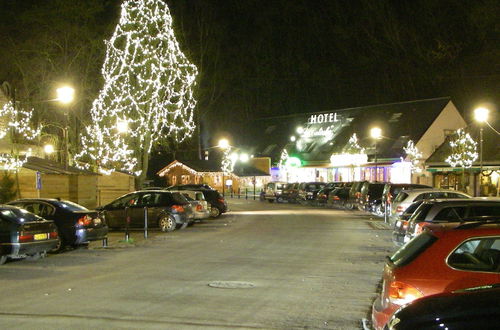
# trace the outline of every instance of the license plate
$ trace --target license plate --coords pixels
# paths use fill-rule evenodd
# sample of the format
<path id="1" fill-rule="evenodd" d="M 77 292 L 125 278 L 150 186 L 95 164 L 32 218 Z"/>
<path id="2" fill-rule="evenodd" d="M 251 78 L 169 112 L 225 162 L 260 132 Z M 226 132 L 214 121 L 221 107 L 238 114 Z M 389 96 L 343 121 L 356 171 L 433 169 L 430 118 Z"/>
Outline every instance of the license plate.
<path id="1" fill-rule="evenodd" d="M 100 225 L 101 223 L 101 219 L 99 218 L 95 218 L 94 221 L 95 226 L 96 225 Z"/>
<path id="2" fill-rule="evenodd" d="M 34 240 L 46 240 L 48 238 L 48 234 L 47 233 L 44 233 L 40 234 L 35 234 L 34 236 Z"/>

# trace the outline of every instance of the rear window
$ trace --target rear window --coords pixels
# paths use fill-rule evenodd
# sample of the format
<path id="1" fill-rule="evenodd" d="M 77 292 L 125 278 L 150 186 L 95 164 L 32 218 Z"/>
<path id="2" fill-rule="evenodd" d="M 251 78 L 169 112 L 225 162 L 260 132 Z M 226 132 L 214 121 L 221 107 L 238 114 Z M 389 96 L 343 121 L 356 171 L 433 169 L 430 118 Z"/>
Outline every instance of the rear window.
<path id="1" fill-rule="evenodd" d="M 281 189 L 279 190 L 285 189 L 286 185 L 287 184 L 277 184 L 276 190 L 277 189 Z"/>
<path id="2" fill-rule="evenodd" d="M 30 222 L 37 221 L 42 221 L 43 219 L 23 209 L 12 208 L 12 209 L 8 208 L 10 209 L 2 209 L 0 212 L 0 219 L 5 220 L 16 223 Z"/>
<path id="3" fill-rule="evenodd" d="M 441 221 L 456 222 L 461 220 L 464 218 L 466 211 L 466 207 L 446 207 L 448 208 L 443 208 L 436 216 L 434 219 L 437 221 Z"/>
<path id="4" fill-rule="evenodd" d="M 466 241 L 459 246 L 449 257 L 447 261 L 450 266 L 457 269 L 472 271 L 497 272 L 500 264 L 500 237 L 494 237 L 492 238 L 483 238 Z"/>
<path id="5" fill-rule="evenodd" d="M 473 216 L 479 216 L 483 217 L 492 216 L 500 216 L 500 204 L 498 205 L 491 205 L 471 206 L 470 215 Z"/>
<path id="6" fill-rule="evenodd" d="M 409 195 L 407 193 L 403 192 L 399 192 L 399 193 L 396 197 L 394 201 L 394 202 L 398 203 L 404 201 Z"/>
<path id="7" fill-rule="evenodd" d="M 434 204 L 425 204 L 425 203 L 420 205 L 410 219 L 410 221 L 419 222 L 425 221 L 426 218 L 433 205 Z"/>
<path id="8" fill-rule="evenodd" d="M 179 204 L 189 204 L 189 202 L 182 194 L 173 192 L 175 193 L 172 193 L 172 198 L 174 202 L 174 203 Z"/>
<path id="9" fill-rule="evenodd" d="M 397 267 L 403 266 L 408 264 L 412 261 L 419 255 L 433 244 L 438 238 L 427 232 L 425 232 L 417 236 L 402 247 L 392 256 L 390 258 L 393 264 Z"/>

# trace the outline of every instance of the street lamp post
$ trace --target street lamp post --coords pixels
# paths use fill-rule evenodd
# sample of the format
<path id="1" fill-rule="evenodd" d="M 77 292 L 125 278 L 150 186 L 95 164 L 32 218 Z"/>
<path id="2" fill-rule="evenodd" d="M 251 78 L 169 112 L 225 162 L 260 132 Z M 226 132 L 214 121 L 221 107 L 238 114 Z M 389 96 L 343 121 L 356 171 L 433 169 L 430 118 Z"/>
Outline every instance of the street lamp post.
<path id="1" fill-rule="evenodd" d="M 474 117 L 476 121 L 480 123 L 480 165 L 479 186 L 479 195 L 481 195 L 482 178 L 483 168 L 483 123 L 487 121 L 488 119 L 489 114 L 489 110 L 487 108 L 479 107 L 481 108 L 476 108 L 474 111 Z"/>
<path id="2" fill-rule="evenodd" d="M 73 101 L 75 92 L 73 88 L 68 86 L 64 86 L 56 89 L 57 96 L 56 100 L 63 104 L 69 104 Z M 65 125 L 63 131 L 63 138 L 65 146 L 64 147 L 64 166 L 66 170 L 69 165 L 69 136 L 68 132 L 69 126 L 69 116 L 68 111 L 64 111 L 65 121 Z"/>
<path id="3" fill-rule="evenodd" d="M 377 152 L 378 154 L 377 145 L 378 141 L 382 136 L 382 131 L 381 129 L 377 127 L 373 127 L 370 131 L 370 136 L 374 139 L 375 143 L 375 182 L 379 181 L 378 180 L 378 175 Z"/>

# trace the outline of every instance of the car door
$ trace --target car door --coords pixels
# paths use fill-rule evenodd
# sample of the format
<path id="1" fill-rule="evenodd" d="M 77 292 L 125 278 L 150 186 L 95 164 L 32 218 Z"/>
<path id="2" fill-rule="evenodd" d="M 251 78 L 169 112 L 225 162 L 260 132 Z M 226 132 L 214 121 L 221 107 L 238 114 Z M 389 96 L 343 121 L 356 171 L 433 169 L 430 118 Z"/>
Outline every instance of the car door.
<path id="1" fill-rule="evenodd" d="M 0 215 L 0 256 L 2 256 L 7 255 L 11 253 L 11 232 L 14 228 L 14 224 L 6 219 L 2 219 Z"/>
<path id="2" fill-rule="evenodd" d="M 109 227 L 112 228 L 125 227 L 126 223 L 126 214 L 127 208 L 136 203 L 138 197 L 137 193 L 131 193 L 117 199 L 104 207 L 104 212 L 106 221 Z"/>
<path id="3" fill-rule="evenodd" d="M 160 204 L 161 196 L 162 193 L 158 192 L 149 192 L 141 194 L 137 206 L 131 207 L 132 213 L 131 213 L 133 218 L 132 221 L 136 227 L 144 227 L 145 221 L 144 217 L 145 211 L 145 207 L 147 208 L 148 222 L 148 227 L 156 227 L 159 213 L 163 210 Z"/>

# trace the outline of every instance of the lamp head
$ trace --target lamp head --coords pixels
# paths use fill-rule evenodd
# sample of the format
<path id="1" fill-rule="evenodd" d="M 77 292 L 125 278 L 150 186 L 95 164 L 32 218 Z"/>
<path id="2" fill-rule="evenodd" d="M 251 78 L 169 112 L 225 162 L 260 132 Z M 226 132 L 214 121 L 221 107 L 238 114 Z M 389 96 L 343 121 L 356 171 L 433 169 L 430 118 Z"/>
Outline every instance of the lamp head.
<path id="1" fill-rule="evenodd" d="M 54 151 L 54 146 L 52 144 L 48 144 L 44 146 L 44 152 L 49 155 L 52 154 L 55 150 Z"/>
<path id="2" fill-rule="evenodd" d="M 489 113 L 489 109 L 483 107 L 479 107 L 474 110 L 474 116 L 475 120 L 482 123 L 482 122 L 486 122 L 488 119 Z"/>
<path id="3" fill-rule="evenodd" d="M 64 104 L 68 104 L 72 102 L 74 98 L 74 95 L 75 91 L 72 87 L 66 86 L 62 87 L 61 87 L 56 90 L 57 94 L 57 98 L 56 100 Z"/>
<path id="4" fill-rule="evenodd" d="M 373 139 L 377 139 L 377 140 L 381 138 L 382 136 L 382 130 L 378 127 L 372 127 L 370 131 L 370 135 Z"/>
<path id="5" fill-rule="evenodd" d="M 222 149 L 228 149 L 230 147 L 229 142 L 228 140 L 224 138 L 225 139 L 220 139 L 218 143 L 218 147 Z"/>

